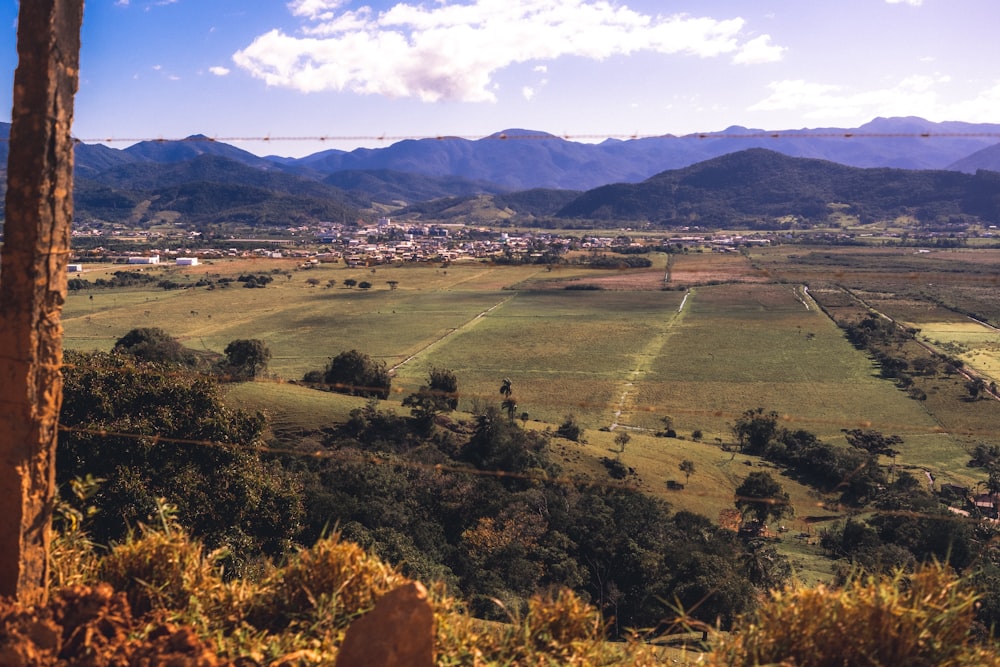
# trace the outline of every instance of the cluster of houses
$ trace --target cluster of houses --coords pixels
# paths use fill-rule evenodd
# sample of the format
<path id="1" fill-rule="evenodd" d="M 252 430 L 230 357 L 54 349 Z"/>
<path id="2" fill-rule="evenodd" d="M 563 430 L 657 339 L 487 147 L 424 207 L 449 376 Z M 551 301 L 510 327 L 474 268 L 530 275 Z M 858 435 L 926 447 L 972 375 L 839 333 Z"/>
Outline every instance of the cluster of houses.
<path id="1" fill-rule="evenodd" d="M 80 256 L 137 265 L 155 265 L 167 262 L 180 266 L 194 266 L 201 260 L 229 257 L 296 258 L 321 262 L 341 261 L 352 266 L 368 266 L 401 262 L 454 261 L 464 258 L 479 259 L 505 256 L 527 260 L 547 256 L 560 256 L 569 250 L 610 251 L 622 248 L 652 247 L 707 248 L 718 252 L 735 251 L 741 246 L 771 244 L 771 239 L 765 236 L 697 235 L 662 237 L 642 236 L 560 235 L 545 231 L 515 233 L 461 225 L 419 225 L 395 222 L 383 217 L 375 224 L 364 226 L 326 225 L 308 235 L 299 230 L 293 238 L 241 240 L 231 238 L 228 244 L 241 247 L 219 248 L 207 247 L 125 253 L 109 251 L 102 247 L 80 252 Z M 81 264 L 71 264 L 70 272 L 83 270 Z"/>

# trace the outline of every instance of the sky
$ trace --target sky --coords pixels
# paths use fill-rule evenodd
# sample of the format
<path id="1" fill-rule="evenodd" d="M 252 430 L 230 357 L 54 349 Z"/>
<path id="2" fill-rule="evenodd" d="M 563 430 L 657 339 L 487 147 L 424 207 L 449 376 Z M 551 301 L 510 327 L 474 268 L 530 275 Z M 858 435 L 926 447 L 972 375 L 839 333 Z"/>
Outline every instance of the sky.
<path id="1" fill-rule="evenodd" d="M 770 130 L 859 126 L 877 117 L 917 116 L 934 121 L 1000 122 L 1000 2 L 994 0 L 281 0 L 85 0 L 80 85 L 75 104 L 74 136 L 122 149 L 137 140 L 207 135 L 261 155 L 303 156 L 323 150 L 386 146 L 400 139 L 441 136 L 484 137 L 508 128 L 541 131 L 579 141 L 719 131 L 731 126 Z M 9 121 L 16 56 L 17 0 L 0 0 L 0 120 Z"/>

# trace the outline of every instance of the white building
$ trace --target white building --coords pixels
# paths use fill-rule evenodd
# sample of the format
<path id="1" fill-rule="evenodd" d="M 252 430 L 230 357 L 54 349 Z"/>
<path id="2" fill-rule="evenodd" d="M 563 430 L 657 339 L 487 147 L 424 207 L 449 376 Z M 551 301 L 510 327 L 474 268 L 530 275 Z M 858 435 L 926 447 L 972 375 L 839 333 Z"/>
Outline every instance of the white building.
<path id="1" fill-rule="evenodd" d="M 175 266 L 196 266 L 200 263 L 197 257 L 178 257 L 175 261 Z"/>
<path id="2" fill-rule="evenodd" d="M 128 257 L 128 264 L 134 264 L 151 265 L 160 263 L 160 259 L 159 255 L 153 255 L 146 257 Z"/>

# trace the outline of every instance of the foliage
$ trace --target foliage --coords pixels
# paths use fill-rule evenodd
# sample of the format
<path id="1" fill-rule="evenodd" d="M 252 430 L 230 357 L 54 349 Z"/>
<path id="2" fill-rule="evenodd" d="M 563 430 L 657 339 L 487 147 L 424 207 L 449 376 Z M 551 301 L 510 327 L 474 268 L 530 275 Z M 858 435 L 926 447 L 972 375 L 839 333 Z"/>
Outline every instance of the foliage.
<path id="1" fill-rule="evenodd" d="M 449 369 L 436 367 L 431 369 L 428 378 L 428 385 L 430 390 L 436 392 L 443 397 L 449 410 L 456 410 L 458 407 L 458 380 L 454 372 Z"/>
<path id="2" fill-rule="evenodd" d="M 381 595 L 410 581 L 391 566 L 336 534 L 326 537 L 261 578 L 225 581 L 214 555 L 179 528 L 166 526 L 146 530 L 97 558 L 74 556 L 72 562 L 93 562 L 78 578 L 90 584 L 104 577 L 114 582 L 115 589 L 132 603 L 134 619 L 119 617 L 97 618 L 102 632 L 113 631 L 112 624 L 130 622 L 130 641 L 152 645 L 164 631 L 164 625 L 182 625 L 185 647 L 198 639 L 218 652 L 219 657 L 239 664 L 243 662 L 333 664 L 348 625 L 371 608 Z M 471 617 L 462 604 L 446 594 L 442 586 L 430 582 L 428 598 L 435 617 L 435 652 L 443 664 L 520 665 L 593 665 L 650 666 L 658 664 L 653 651 L 632 639 L 627 644 L 607 642 L 602 614 L 576 594 L 564 589 L 531 596 L 523 612 L 511 609 L 503 624 L 487 625 Z M 104 657 L 100 651 L 113 649 L 95 635 L 88 643 L 87 664 Z M 67 618 L 62 633 L 70 638 L 88 629 Z M 86 588 L 56 590 L 53 597 L 59 601 Z M 29 617 L 35 610 L 18 610 L 19 618 Z M 101 610 L 89 608 L 77 616 L 86 617 Z"/>
<path id="3" fill-rule="evenodd" d="M 385 363 L 371 359 L 368 355 L 356 350 L 351 350 L 340 353 L 329 362 L 324 372 L 323 381 L 335 391 L 352 395 L 385 399 L 389 396 L 391 381 Z"/>
<path id="4" fill-rule="evenodd" d="M 131 330 L 117 340 L 112 351 L 128 354 L 140 361 L 178 363 L 193 366 L 196 362 L 195 357 L 191 351 L 183 347 L 179 341 L 164 330 L 158 327 L 140 327 Z"/>
<path id="5" fill-rule="evenodd" d="M 178 519 L 212 549 L 224 546 L 230 550 L 228 564 L 235 570 L 244 567 L 261 554 L 277 555 L 284 552 L 299 532 L 303 509 L 296 480 L 274 462 L 265 461 L 255 449 L 263 434 L 264 417 L 225 408 L 214 379 L 175 367 L 138 362 L 121 355 L 67 353 L 61 422 L 67 430 L 60 438 L 57 454 L 57 480 L 61 484 L 89 474 L 106 480 L 88 501 L 99 509 L 88 526 L 94 540 L 104 544 L 124 539 L 128 531 L 157 518 L 157 499 L 162 498 L 177 507 Z"/>
<path id="6" fill-rule="evenodd" d="M 789 501 L 789 495 L 773 477 L 767 472 L 754 472 L 749 474 L 736 489 L 736 507 L 744 516 L 745 520 L 749 519 L 759 524 L 764 524 L 771 518 L 780 518 L 794 513 Z"/>
<path id="7" fill-rule="evenodd" d="M 341 540 L 338 534 L 317 541 L 311 548 L 298 551 L 288 563 L 262 582 L 263 594 L 255 599 L 249 612 L 250 621 L 258 627 L 273 629 L 286 628 L 304 615 L 330 614 L 331 618 L 325 621 L 334 627 L 344 628 L 356 616 L 373 608 L 378 597 L 406 581 L 393 567 L 368 553 L 356 544 Z"/>
<path id="8" fill-rule="evenodd" d="M 778 591 L 742 624 L 740 631 L 720 638 L 720 643 L 707 662 L 714 667 L 748 667 L 767 664 L 792 664 L 802 667 L 839 667 L 843 665 L 904 665 L 922 667 L 998 665 L 1000 661 L 993 648 L 976 643 L 973 623 L 977 596 L 966 581 L 958 578 L 944 566 L 929 563 L 909 575 L 898 570 L 893 576 L 854 577 L 839 589 L 820 585 L 812 588 L 796 585 Z"/>
<path id="9" fill-rule="evenodd" d="M 741 452 L 754 455 L 761 455 L 779 432 L 778 421 L 778 414 L 773 411 L 765 413 L 763 408 L 759 408 L 746 410 L 735 423 L 732 428 L 733 433 L 737 440 Z"/>
<path id="10" fill-rule="evenodd" d="M 440 413 L 453 411 L 458 405 L 458 380 L 453 372 L 447 369 L 434 368 L 430 372 L 427 384 L 423 385 L 414 393 L 409 395 L 403 400 L 402 405 L 411 409 L 411 414 L 421 432 L 425 434 L 430 432 L 435 416 Z"/>
<path id="11" fill-rule="evenodd" d="M 513 419 L 503 419 L 500 414 L 500 410 L 494 406 L 488 406 L 482 413 L 476 416 L 476 428 L 465 449 L 464 454 L 467 459 L 479 468 L 512 472 L 523 472 L 534 468 L 543 469 L 546 465 L 544 452 L 548 444 L 547 440 L 543 435 L 522 429 L 514 424 Z"/>
<path id="12" fill-rule="evenodd" d="M 271 357 L 271 352 L 265 342 L 259 339 L 237 339 L 229 343 L 224 351 L 227 371 L 235 378 L 243 380 L 254 378 L 264 372 Z"/>
<path id="13" fill-rule="evenodd" d="M 191 538 L 181 528 L 164 523 L 159 530 L 151 530 L 144 526 L 139 527 L 138 534 L 132 533 L 121 543 L 113 546 L 99 562 L 96 575 L 99 580 L 108 582 L 118 590 L 126 591 L 130 607 L 134 613 L 142 614 L 154 609 L 180 609 L 187 605 L 190 598 L 211 594 L 213 588 L 218 586 L 219 551 L 206 555 L 201 543 Z M 165 509 L 162 501 L 159 509 Z"/>
<path id="14" fill-rule="evenodd" d="M 576 442 L 581 442 L 585 430 L 577 423 L 575 415 L 568 414 L 561 425 L 555 430 L 555 435 Z"/>

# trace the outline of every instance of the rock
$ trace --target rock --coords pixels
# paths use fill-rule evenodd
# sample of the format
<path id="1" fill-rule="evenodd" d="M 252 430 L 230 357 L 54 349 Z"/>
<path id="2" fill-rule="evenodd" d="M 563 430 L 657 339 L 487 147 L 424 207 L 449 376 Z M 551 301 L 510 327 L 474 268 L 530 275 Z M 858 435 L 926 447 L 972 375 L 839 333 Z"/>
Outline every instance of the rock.
<path id="1" fill-rule="evenodd" d="M 372 611 L 355 621 L 348 629 L 335 663 L 336 667 L 432 667 L 434 663 L 434 617 L 433 610 L 427 598 L 427 591 L 419 582 L 412 582 L 395 589 L 379 599 Z"/>

